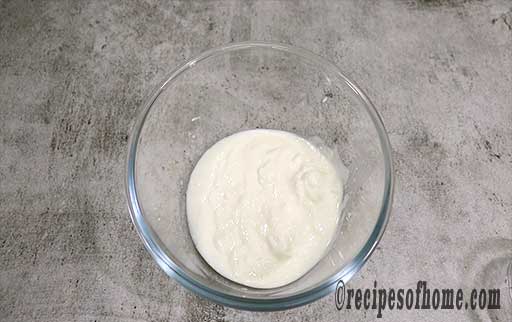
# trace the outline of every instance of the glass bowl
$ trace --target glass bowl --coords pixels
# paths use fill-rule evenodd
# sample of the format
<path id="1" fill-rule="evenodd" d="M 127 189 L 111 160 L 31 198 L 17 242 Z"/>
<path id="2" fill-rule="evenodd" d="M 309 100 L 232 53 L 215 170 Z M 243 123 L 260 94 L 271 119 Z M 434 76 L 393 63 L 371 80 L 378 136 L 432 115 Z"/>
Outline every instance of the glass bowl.
<path id="1" fill-rule="evenodd" d="M 160 86 L 149 96 L 137 120 L 130 138 L 127 174 L 127 197 L 132 220 L 145 246 L 162 269 L 186 288 L 217 303 L 240 309 L 265 311 L 286 309 L 303 305 L 318 299 L 334 290 L 339 279 L 346 283 L 358 271 L 374 250 L 386 227 L 392 202 L 393 176 L 390 144 L 382 121 L 368 97 L 332 63 L 306 50 L 285 45 L 256 42 L 244 42 L 210 50 L 187 62 L 170 74 Z M 306 138 L 320 139 L 339 154 L 340 159 L 349 170 L 348 179 L 344 183 L 343 210 L 336 237 L 324 258 L 304 276 L 288 285 L 271 289 L 259 289 L 243 286 L 221 276 L 208 265 L 196 250 L 188 230 L 185 204 L 188 179 L 196 163 L 204 152 L 217 141 L 236 132 L 256 128 L 278 129 L 291 132 Z"/>

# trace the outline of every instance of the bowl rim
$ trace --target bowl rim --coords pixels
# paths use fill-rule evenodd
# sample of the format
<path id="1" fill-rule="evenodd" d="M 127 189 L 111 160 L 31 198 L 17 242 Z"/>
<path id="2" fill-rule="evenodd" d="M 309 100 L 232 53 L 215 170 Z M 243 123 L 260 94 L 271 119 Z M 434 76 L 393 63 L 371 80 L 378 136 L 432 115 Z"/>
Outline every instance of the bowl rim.
<path id="1" fill-rule="evenodd" d="M 187 61 L 166 76 L 164 81 L 160 83 L 144 101 L 141 111 L 136 118 L 130 137 L 128 145 L 127 174 L 125 184 L 128 207 L 132 222 L 145 246 L 156 262 L 169 276 L 173 278 L 186 288 L 216 303 L 239 309 L 255 311 L 271 311 L 282 310 L 296 307 L 310 303 L 334 291 L 337 283 L 341 280 L 346 284 L 359 270 L 371 255 L 382 237 L 388 222 L 392 205 L 394 185 L 392 151 L 388 136 L 380 115 L 370 100 L 361 88 L 353 81 L 343 74 L 335 64 L 324 58 L 306 49 L 289 45 L 267 42 L 249 41 L 230 44 L 208 50 Z M 383 153 L 385 170 L 384 177 L 385 182 L 384 193 L 378 219 L 370 235 L 364 245 L 353 259 L 340 271 L 325 280 L 315 287 L 307 290 L 302 293 L 287 297 L 267 299 L 242 297 L 224 293 L 213 289 L 195 280 L 170 259 L 158 244 L 150 226 L 146 222 L 137 195 L 135 175 L 136 154 L 139 138 L 146 118 L 153 104 L 162 92 L 177 78 L 183 73 L 201 61 L 227 53 L 252 48 L 262 48 L 281 51 L 305 58 L 327 69 L 332 70 L 337 78 L 349 86 L 362 101 L 377 131 Z"/>

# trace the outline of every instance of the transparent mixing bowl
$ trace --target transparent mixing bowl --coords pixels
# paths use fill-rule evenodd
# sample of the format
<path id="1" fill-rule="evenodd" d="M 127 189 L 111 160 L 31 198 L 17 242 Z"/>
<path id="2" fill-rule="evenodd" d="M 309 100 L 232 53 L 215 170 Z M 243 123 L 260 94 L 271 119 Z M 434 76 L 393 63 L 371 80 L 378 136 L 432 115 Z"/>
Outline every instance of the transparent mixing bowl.
<path id="1" fill-rule="evenodd" d="M 213 301 L 232 307 L 250 310 L 280 310 L 298 306 L 314 301 L 333 291 L 339 279 L 347 282 L 361 267 L 375 248 L 385 229 L 392 203 L 393 177 L 391 151 L 387 134 L 378 113 L 361 89 L 340 72 L 334 64 L 306 50 L 277 44 L 251 42 L 234 44 L 208 51 L 189 61 L 174 71 L 150 96 L 136 122 L 129 144 L 127 191 L 131 218 L 146 247 L 158 264 L 167 274 L 192 291 Z M 291 284 L 272 289 L 259 289 L 243 286 L 221 276 L 206 263 L 195 248 L 188 230 L 186 212 L 186 192 L 189 176 L 202 154 L 217 141 L 236 132 L 257 128 L 277 129 L 295 133 L 307 139 L 318 138 L 337 152 L 350 173 L 344 185 L 344 206 L 336 238 L 325 257 L 305 275 Z"/>

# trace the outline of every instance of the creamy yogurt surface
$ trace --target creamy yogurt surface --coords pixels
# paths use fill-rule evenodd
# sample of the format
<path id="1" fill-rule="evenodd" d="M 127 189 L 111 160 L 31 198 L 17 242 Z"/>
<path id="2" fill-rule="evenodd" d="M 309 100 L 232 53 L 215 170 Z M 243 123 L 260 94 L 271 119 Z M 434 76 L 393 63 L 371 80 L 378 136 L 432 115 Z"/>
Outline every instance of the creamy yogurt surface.
<path id="1" fill-rule="evenodd" d="M 189 229 L 197 250 L 213 269 L 225 277 L 238 283 L 257 288 L 275 288 L 292 282 L 309 271 L 324 255 L 335 233 L 340 216 L 343 191 L 342 180 L 333 162 L 318 148 L 306 140 L 294 134 L 282 131 L 257 129 L 239 132 L 220 140 L 204 153 L 191 174 L 187 192 L 187 213 Z"/>

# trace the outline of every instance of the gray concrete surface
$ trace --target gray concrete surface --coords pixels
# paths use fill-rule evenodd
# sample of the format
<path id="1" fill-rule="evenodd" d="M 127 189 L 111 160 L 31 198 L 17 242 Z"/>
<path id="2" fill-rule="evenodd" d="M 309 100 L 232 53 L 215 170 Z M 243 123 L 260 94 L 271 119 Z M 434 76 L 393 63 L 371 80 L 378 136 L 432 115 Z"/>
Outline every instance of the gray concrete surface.
<path id="1" fill-rule="evenodd" d="M 427 280 L 431 287 L 478 288 L 491 284 L 505 291 L 504 263 L 512 248 L 512 1 L 292 1 L 234 2 L 80 1 L 1 1 L 0 8 L 0 321 L 369 321 L 375 319 L 376 311 L 336 311 L 332 295 L 305 307 L 276 313 L 243 312 L 213 304 L 194 295 L 166 276 L 149 257 L 131 224 L 124 198 L 125 155 L 129 130 L 143 98 L 174 66 L 206 49 L 234 41 L 263 40 L 299 45 L 331 59 L 366 89 L 383 116 L 394 150 L 397 183 L 393 214 L 381 244 L 361 272 L 350 282 L 349 287 L 372 288 L 374 279 L 383 287 L 413 287 L 419 279 Z M 382 321 L 459 321 L 489 319 L 485 312 L 445 311 L 399 311 L 385 312 Z M 492 318 L 507 321 L 505 309 L 489 313 Z"/>

